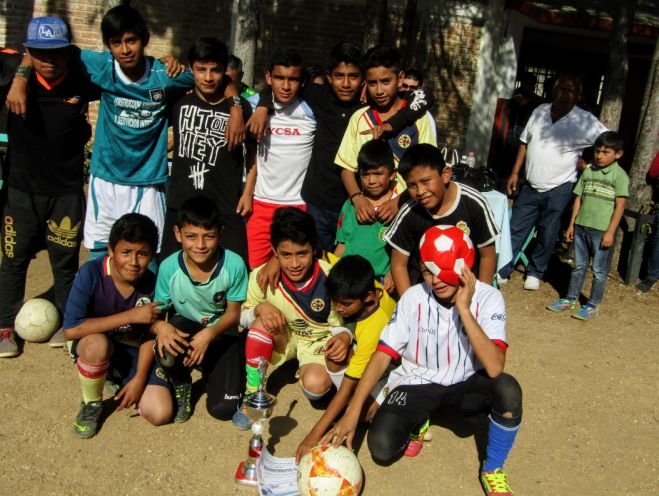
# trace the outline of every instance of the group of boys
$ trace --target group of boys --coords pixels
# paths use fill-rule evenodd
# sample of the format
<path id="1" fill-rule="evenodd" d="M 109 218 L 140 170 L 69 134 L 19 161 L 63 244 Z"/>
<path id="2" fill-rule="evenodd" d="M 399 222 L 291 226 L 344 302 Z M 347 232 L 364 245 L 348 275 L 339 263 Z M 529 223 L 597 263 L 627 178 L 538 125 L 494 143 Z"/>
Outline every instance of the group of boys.
<path id="1" fill-rule="evenodd" d="M 495 268 L 494 242 L 499 233 L 488 205 L 476 190 L 450 181 L 451 173 L 437 148 L 434 123 L 423 91 L 399 94 L 400 67 L 395 49 L 376 46 L 363 56 L 357 46 L 342 42 L 331 52 L 325 84 L 302 84 L 302 61 L 294 51 L 278 50 L 266 74 L 268 85 L 249 123 L 254 139 L 238 147 L 251 109 L 226 74 L 229 60 L 225 45 L 212 37 L 195 40 L 189 52 L 189 71 L 143 55 L 150 35 L 140 14 L 125 4 L 108 11 L 100 25 L 108 52 L 91 52 L 72 48 L 66 24 L 56 18 L 36 18 L 30 24 L 26 45 L 29 53 L 18 68 L 9 100 L 12 111 L 9 174 L 4 205 L 3 287 L 0 356 L 17 355 L 12 319 L 23 298 L 27 265 L 45 237 L 54 269 L 64 264 L 67 277 L 56 274 L 56 304 L 64 314 L 63 333 L 76 366 L 84 397 L 73 430 L 84 439 L 98 432 L 104 389 L 112 386 L 119 409 L 134 406 L 153 426 L 191 418 L 191 370 L 199 367 L 208 389 L 207 409 L 213 417 L 247 428 L 241 399 L 260 385 L 258 362 L 265 357 L 272 369 L 297 358 L 302 391 L 311 401 L 324 397 L 335 386 L 338 393 L 295 453 L 298 458 L 319 442 L 350 442 L 358 419 L 372 420 L 368 444 L 376 461 L 387 464 L 402 455 L 417 456 L 433 412 L 449 406 L 465 414 L 490 413 L 490 436 L 481 479 L 488 494 L 512 494 L 503 467 L 521 422 L 521 389 L 513 377 L 503 373 L 506 347 L 505 312 L 502 295 L 491 286 Z M 470 236 L 477 248 L 477 278 L 467 266 L 456 283 L 447 283 L 417 251 L 422 234 L 441 225 L 454 225 Z M 82 177 L 83 149 L 89 136 L 86 103 L 101 97 L 83 235 L 91 259 L 76 271 L 83 218 Z M 175 131 L 171 177 L 167 172 L 167 125 L 170 118 Z M 370 105 L 360 103 L 361 86 L 365 85 Z M 61 245 L 71 252 L 66 259 L 55 250 Z M 401 295 L 398 307 L 389 293 Z M 13 270 L 13 286 L 4 283 Z M 345 407 L 346 415 L 330 429 Z"/>

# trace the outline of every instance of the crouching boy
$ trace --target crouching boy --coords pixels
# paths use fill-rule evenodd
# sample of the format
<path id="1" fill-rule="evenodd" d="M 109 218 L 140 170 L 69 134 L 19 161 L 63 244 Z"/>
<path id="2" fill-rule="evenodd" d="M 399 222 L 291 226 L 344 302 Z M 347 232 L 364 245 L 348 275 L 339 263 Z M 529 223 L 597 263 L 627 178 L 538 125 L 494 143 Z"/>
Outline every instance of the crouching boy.
<path id="1" fill-rule="evenodd" d="M 466 264 L 459 275 L 451 270 L 439 270 L 447 253 L 438 249 L 436 243 L 424 243 L 424 239 L 437 230 L 447 233 L 454 230 L 454 239 L 463 240 L 462 232 L 454 226 L 434 226 L 427 231 L 421 242 L 421 266 L 424 282 L 414 286 L 404 293 L 391 320 L 381 335 L 379 345 L 358 385 L 354 396 L 343 417 L 322 441 L 340 444 L 345 438 L 349 449 L 364 402 L 392 360 L 401 359 L 401 365 L 391 372 L 386 388 L 388 394 L 373 419 L 368 434 L 368 446 L 374 460 L 381 464 L 390 464 L 403 454 L 412 432 L 425 422 L 433 412 L 452 407 L 464 416 L 486 411 L 490 414 L 489 433 L 486 456 L 481 472 L 481 481 L 488 496 L 513 495 L 502 467 L 512 447 L 521 422 L 522 408 L 522 391 L 516 380 L 503 372 L 506 352 L 505 311 L 503 297 L 499 291 L 477 280 Z"/>
<path id="2" fill-rule="evenodd" d="M 157 302 L 153 301 L 155 277 L 147 268 L 158 244 L 158 232 L 154 222 L 142 214 L 132 213 L 120 217 L 110 230 L 108 256 L 91 260 L 81 267 L 74 281 L 67 303 L 63 325 L 70 352 L 75 359 L 82 390 L 83 401 L 73 427 L 74 433 L 81 438 L 89 438 L 96 434 L 102 409 L 103 392 L 108 371 L 121 388 L 114 398 L 119 402 L 117 410 L 135 405 L 142 416 L 155 426 L 170 422 L 172 414 L 172 397 L 163 373 L 155 364 L 152 350 L 154 344 L 148 329 L 160 313 Z"/>

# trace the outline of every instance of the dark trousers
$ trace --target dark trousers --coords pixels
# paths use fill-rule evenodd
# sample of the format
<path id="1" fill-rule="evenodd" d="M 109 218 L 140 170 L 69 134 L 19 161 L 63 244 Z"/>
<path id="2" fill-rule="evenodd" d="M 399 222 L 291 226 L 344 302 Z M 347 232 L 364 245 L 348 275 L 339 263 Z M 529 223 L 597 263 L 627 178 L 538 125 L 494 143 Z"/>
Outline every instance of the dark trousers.
<path id="1" fill-rule="evenodd" d="M 201 367 L 202 377 L 206 381 L 207 391 L 207 398 L 206 407 L 211 416 L 220 420 L 230 420 L 240 404 L 245 388 L 245 359 L 244 355 L 245 343 L 244 336 L 231 329 L 210 344 L 204 357 Z M 183 365 L 183 355 L 178 355 L 172 366 L 165 366 L 156 352 L 156 357 L 173 385 L 191 381 L 191 369 Z M 182 331 L 190 334 L 189 339 L 205 327 L 179 315 L 175 315 L 168 320 L 173 326 Z"/>
<path id="2" fill-rule="evenodd" d="M 336 246 L 336 240 L 337 226 L 340 213 L 318 207 L 308 203 L 307 206 L 307 212 L 311 215 L 315 222 L 316 228 L 321 246 L 321 248 L 332 253 Z"/>
<path id="3" fill-rule="evenodd" d="M 82 235 L 82 222 L 84 218 L 84 197 L 82 193 L 54 197 L 28 193 L 9 187 L 6 192 L 6 200 L 2 213 L 2 243 L 3 257 L 0 266 L 0 327 L 13 326 L 15 317 L 23 302 L 25 290 L 28 266 L 34 255 L 42 248 L 47 248 L 54 280 L 54 302 L 59 311 L 63 314 L 68 296 L 79 265 L 79 254 Z"/>
<path id="4" fill-rule="evenodd" d="M 505 373 L 494 379 L 489 378 L 483 371 L 479 371 L 464 382 L 449 387 L 436 384 L 410 385 L 399 386 L 389 393 L 376 413 L 369 429 L 367 438 L 368 446 L 374 461 L 381 464 L 389 464 L 401 455 L 413 430 L 426 421 L 432 413 L 447 408 L 452 408 L 464 415 L 473 415 L 481 413 L 490 413 L 497 422 L 507 427 L 515 427 L 521 423 L 522 409 L 522 390 L 515 378 Z M 513 419 L 500 416 L 507 412 L 513 413 Z"/>

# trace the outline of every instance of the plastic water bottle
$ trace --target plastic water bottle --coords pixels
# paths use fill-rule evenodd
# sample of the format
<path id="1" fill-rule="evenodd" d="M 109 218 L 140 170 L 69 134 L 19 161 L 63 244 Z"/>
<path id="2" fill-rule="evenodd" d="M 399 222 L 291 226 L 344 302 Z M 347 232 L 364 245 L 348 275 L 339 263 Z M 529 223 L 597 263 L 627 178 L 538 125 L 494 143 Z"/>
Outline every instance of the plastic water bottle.
<path id="1" fill-rule="evenodd" d="M 476 163 L 475 154 L 474 152 L 469 152 L 466 161 L 466 163 L 469 168 L 475 168 Z"/>

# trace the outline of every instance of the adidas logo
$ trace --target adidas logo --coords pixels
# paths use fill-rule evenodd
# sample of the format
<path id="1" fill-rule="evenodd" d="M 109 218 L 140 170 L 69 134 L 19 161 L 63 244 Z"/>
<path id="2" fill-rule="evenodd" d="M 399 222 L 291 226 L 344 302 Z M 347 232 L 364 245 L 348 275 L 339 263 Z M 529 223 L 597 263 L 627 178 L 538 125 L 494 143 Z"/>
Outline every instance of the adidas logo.
<path id="1" fill-rule="evenodd" d="M 47 222 L 48 230 L 52 233 L 47 236 L 47 240 L 56 244 L 70 248 L 74 248 L 78 245 L 77 237 L 81 224 L 81 220 L 72 226 L 70 217 L 64 216 L 59 226 L 54 220 L 50 219 Z"/>

